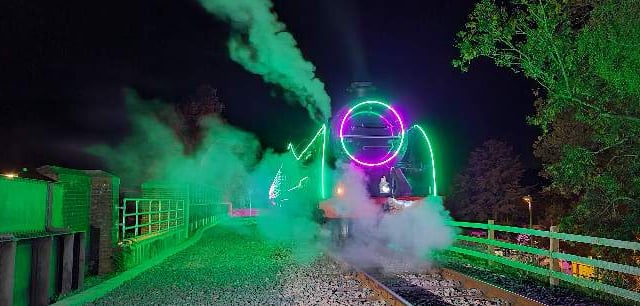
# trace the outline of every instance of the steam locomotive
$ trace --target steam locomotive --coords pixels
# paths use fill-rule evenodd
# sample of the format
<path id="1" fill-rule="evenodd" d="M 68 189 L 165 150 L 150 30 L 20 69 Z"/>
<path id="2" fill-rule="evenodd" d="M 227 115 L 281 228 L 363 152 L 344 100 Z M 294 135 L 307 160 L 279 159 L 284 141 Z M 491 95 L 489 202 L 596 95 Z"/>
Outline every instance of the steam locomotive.
<path id="1" fill-rule="evenodd" d="M 398 109 L 380 99 L 374 86 L 367 82 L 352 83 L 348 91 L 352 94 L 351 103 L 337 112 L 331 120 L 320 128 L 308 143 L 297 146 L 289 145 L 289 150 L 298 161 L 306 164 L 313 169 L 312 174 L 300 180 L 304 184 L 306 192 L 319 187 L 319 197 L 318 212 L 324 223 L 329 223 L 335 236 L 345 238 L 350 235 L 350 219 L 359 218 L 376 217 L 371 215 L 396 212 L 422 203 L 425 197 L 437 195 L 436 175 L 432 144 L 425 130 L 420 125 L 410 125 Z M 347 167 L 354 169 L 364 178 L 369 207 L 358 206 L 344 207 L 342 198 L 349 195 L 350 182 L 345 181 L 343 173 Z"/>

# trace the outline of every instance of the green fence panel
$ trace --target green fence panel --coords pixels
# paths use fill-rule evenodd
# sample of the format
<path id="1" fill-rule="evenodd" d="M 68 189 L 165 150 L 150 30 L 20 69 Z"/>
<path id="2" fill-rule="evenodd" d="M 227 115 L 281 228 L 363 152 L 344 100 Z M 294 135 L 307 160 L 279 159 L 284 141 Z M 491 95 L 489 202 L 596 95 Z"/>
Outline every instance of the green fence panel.
<path id="1" fill-rule="evenodd" d="M 523 234 L 540 237 L 547 238 L 550 236 L 548 231 L 537 230 L 525 228 L 507 226 L 495 225 L 489 225 L 489 229 L 492 229 L 497 231 L 513 233 Z"/>
<path id="2" fill-rule="evenodd" d="M 488 224 L 480 223 L 462 222 L 454 221 L 450 221 L 445 223 L 450 226 L 459 227 L 479 229 L 493 230 L 497 231 L 522 234 L 548 238 L 550 235 L 548 231 L 537 230 L 525 228 L 507 226 Z"/>
<path id="3" fill-rule="evenodd" d="M 514 261 L 506 258 L 494 255 L 462 248 L 458 247 L 450 247 L 449 250 L 459 253 L 492 261 L 506 265 L 523 270 L 543 275 L 548 277 L 550 271 L 547 269 L 534 266 L 523 263 L 518 261 Z"/>
<path id="4" fill-rule="evenodd" d="M 605 238 L 586 236 L 564 233 L 551 233 L 550 237 L 563 240 L 568 241 L 578 242 L 603 246 L 619 248 L 627 249 L 631 250 L 640 251 L 640 243 Z"/>
<path id="5" fill-rule="evenodd" d="M 551 275 L 554 277 L 580 286 L 602 291 L 618 296 L 623 297 L 640 303 L 640 293 L 625 289 L 594 281 L 585 278 L 581 278 L 555 271 L 552 271 Z"/>
<path id="6" fill-rule="evenodd" d="M 478 223 L 465 222 L 453 221 L 446 221 L 445 224 L 449 226 L 460 227 L 468 228 L 481 229 L 488 229 L 488 224 Z"/>
<path id="7" fill-rule="evenodd" d="M 584 257 L 571 254 L 552 252 L 553 258 L 559 259 L 563 259 L 569 261 L 573 261 L 592 266 L 609 270 L 619 272 L 640 276 L 640 267 L 636 267 L 617 263 Z"/>
<path id="8" fill-rule="evenodd" d="M 455 246 L 448 249 L 455 252 L 499 263 L 523 270 L 572 283 L 584 287 L 603 291 L 618 296 L 640 302 L 640 293 L 626 289 L 552 270 L 534 266 L 504 257 Z M 554 259 L 560 259 L 584 264 L 612 271 L 640 276 L 640 267 L 633 266 L 558 252 L 551 251 L 492 239 L 458 235 L 458 240 L 476 243 L 481 245 L 499 247 L 548 257 Z M 595 245 L 627 249 L 636 251 L 640 250 L 640 243 L 603 238 L 522 228 L 481 223 L 459 222 L 454 221 L 446 223 L 450 226 L 484 229 L 505 232 L 523 234 L 553 239 L 577 242 Z"/>
<path id="9" fill-rule="evenodd" d="M 495 246 L 514 250 L 521 251 L 538 255 L 549 256 L 549 252 L 548 250 L 532 247 L 506 242 L 484 238 L 473 237 L 464 235 L 459 235 L 455 237 L 460 240 L 483 244 Z"/>

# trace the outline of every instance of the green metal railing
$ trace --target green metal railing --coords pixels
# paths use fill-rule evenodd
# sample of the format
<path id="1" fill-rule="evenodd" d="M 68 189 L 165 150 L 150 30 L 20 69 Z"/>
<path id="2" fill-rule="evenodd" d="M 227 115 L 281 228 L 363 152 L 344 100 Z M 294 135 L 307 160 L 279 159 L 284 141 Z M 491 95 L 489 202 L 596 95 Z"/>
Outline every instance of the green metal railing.
<path id="1" fill-rule="evenodd" d="M 158 199 L 124 198 L 123 204 L 120 208 L 120 242 L 126 239 L 135 238 L 178 228 L 184 226 L 185 206 L 185 200 Z"/>
<path id="2" fill-rule="evenodd" d="M 537 230 L 524 228 L 496 225 L 490 220 L 488 224 L 450 221 L 447 225 L 465 229 L 479 229 L 487 231 L 487 238 L 476 237 L 465 235 L 458 235 L 456 240 L 476 243 L 483 246 L 488 252 L 476 250 L 459 246 L 454 246 L 449 249 L 454 252 L 499 263 L 522 270 L 539 274 L 549 278 L 550 284 L 555 285 L 561 280 L 580 286 L 601 291 L 635 301 L 640 303 L 640 293 L 638 292 L 614 286 L 586 278 L 563 273 L 560 268 L 559 259 L 589 265 L 593 267 L 627 274 L 636 276 L 640 276 L 640 267 L 633 266 L 560 252 L 559 247 L 559 241 L 578 242 L 593 245 L 631 250 L 635 252 L 640 251 L 640 243 L 603 238 L 578 235 L 558 232 L 555 226 L 551 227 L 550 231 Z M 549 249 L 544 249 L 503 241 L 495 239 L 495 232 L 522 234 L 549 239 Z M 549 267 L 545 268 L 529 264 L 524 262 L 501 256 L 495 254 L 494 249 L 497 247 L 542 256 L 549 258 Z"/>

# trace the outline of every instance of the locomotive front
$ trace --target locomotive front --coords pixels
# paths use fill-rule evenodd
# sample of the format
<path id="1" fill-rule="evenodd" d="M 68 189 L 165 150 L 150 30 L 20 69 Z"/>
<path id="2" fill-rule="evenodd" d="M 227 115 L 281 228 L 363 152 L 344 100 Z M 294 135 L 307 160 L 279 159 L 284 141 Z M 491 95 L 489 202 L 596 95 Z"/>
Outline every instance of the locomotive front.
<path id="1" fill-rule="evenodd" d="M 347 164 L 351 167 L 357 167 L 366 179 L 366 189 L 372 203 L 376 205 L 375 209 L 381 212 L 395 211 L 419 203 L 423 197 L 436 195 L 435 168 L 432 145 L 423 129 L 418 125 L 408 126 L 401 114 L 393 105 L 376 98 L 374 88 L 368 83 L 354 83 L 351 88 L 353 94 L 352 103 L 340 110 L 329 124 L 330 143 L 327 144 L 335 165 L 343 165 Z M 345 219 L 362 217 L 360 210 L 351 210 L 345 213 L 335 207 L 349 186 L 337 179 L 327 185 L 332 186 L 332 193 L 319 204 L 326 219 Z"/>

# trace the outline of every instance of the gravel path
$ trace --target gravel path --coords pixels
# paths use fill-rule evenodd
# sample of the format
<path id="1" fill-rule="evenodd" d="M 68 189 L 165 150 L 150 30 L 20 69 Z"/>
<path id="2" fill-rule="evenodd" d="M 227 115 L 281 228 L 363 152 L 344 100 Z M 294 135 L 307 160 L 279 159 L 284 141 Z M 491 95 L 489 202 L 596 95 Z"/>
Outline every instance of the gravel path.
<path id="1" fill-rule="evenodd" d="M 343 305 L 385 305 L 385 302 L 374 299 L 370 289 L 361 287 L 358 281 L 349 277 L 340 267 L 321 254 L 312 264 L 299 264 L 294 262 L 290 249 L 263 241 L 256 233 L 255 225 L 229 226 L 232 224 L 221 224 L 208 230 L 197 243 L 117 288 L 89 305 Z"/>

